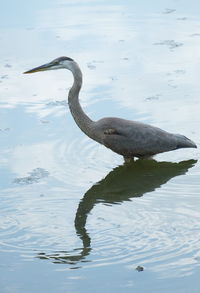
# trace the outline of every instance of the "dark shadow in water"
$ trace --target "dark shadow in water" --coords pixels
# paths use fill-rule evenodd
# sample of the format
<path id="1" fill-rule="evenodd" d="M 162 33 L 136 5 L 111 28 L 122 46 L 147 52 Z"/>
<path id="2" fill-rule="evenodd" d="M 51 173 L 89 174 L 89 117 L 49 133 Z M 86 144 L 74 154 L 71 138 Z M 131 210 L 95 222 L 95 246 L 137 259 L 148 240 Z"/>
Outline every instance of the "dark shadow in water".
<path id="1" fill-rule="evenodd" d="M 125 201 L 130 201 L 131 198 L 143 196 L 146 192 L 151 192 L 160 187 L 171 179 L 177 176 L 186 174 L 189 169 L 194 166 L 197 161 L 193 160 L 183 161 L 178 163 L 166 162 L 158 162 L 154 160 L 137 160 L 137 161 L 117 167 L 110 172 L 106 177 L 94 185 L 88 190 L 80 201 L 76 214 L 75 221 L 75 226 L 76 232 L 83 244 L 83 247 L 72 251 L 61 251 L 51 254 L 40 253 L 36 256 L 42 259 L 50 259 L 55 263 L 73 264 L 72 269 L 78 268 L 81 266 L 73 266 L 80 262 L 86 262 L 86 256 L 91 252 L 91 240 L 86 228 L 86 223 L 88 215 L 96 204 L 101 203 L 113 205 L 121 203 Z"/>

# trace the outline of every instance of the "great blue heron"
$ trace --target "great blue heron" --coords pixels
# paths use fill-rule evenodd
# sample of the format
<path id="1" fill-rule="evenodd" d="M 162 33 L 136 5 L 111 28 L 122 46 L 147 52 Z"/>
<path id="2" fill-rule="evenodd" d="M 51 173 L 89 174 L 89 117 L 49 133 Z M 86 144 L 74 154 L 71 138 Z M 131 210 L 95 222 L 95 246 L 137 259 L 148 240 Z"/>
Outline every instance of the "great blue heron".
<path id="1" fill-rule="evenodd" d="M 72 72 L 74 79 L 73 85 L 69 91 L 68 98 L 68 102 L 71 113 L 75 121 L 81 130 L 89 137 L 124 157 L 125 161 L 129 161 L 135 157 L 141 158 L 150 157 L 156 154 L 182 148 L 195 148 L 197 147 L 195 143 L 183 135 L 169 133 L 159 128 L 139 122 L 112 117 L 103 118 L 97 121 L 92 121 L 84 112 L 79 102 L 79 94 L 82 84 L 82 73 L 77 63 L 72 59 L 68 57 L 59 57 L 51 62 L 32 69 L 23 73 L 32 73 L 40 71 L 52 70 L 65 68 Z"/>

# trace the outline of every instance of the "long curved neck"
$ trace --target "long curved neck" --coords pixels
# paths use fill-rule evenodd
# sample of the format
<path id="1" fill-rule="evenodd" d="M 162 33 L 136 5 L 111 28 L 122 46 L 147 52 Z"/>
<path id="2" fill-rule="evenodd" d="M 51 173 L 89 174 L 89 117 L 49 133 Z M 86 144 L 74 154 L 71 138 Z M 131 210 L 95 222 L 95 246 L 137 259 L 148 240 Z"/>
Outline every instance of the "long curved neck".
<path id="1" fill-rule="evenodd" d="M 82 73 L 77 63 L 74 62 L 70 69 L 72 73 L 74 78 L 74 82 L 72 87 L 69 92 L 68 98 L 68 102 L 71 113 L 76 123 L 83 132 L 91 138 L 95 139 L 93 133 L 93 126 L 94 122 L 86 115 L 81 106 L 79 102 L 79 94 L 82 84 Z"/>

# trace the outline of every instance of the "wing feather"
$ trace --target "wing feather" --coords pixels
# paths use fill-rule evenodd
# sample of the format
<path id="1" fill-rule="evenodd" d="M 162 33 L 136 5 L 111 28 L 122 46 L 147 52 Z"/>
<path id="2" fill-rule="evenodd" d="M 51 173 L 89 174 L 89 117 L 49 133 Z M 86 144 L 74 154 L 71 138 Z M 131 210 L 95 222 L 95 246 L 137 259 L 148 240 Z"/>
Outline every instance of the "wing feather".
<path id="1" fill-rule="evenodd" d="M 105 146 L 111 149 L 115 152 L 124 156 L 150 156 L 154 154 L 176 149 L 177 147 L 177 140 L 175 135 L 162 130 L 159 128 L 142 123 L 127 120 L 118 118 L 103 118 L 97 122 L 99 127 L 103 133 L 102 142 Z"/>

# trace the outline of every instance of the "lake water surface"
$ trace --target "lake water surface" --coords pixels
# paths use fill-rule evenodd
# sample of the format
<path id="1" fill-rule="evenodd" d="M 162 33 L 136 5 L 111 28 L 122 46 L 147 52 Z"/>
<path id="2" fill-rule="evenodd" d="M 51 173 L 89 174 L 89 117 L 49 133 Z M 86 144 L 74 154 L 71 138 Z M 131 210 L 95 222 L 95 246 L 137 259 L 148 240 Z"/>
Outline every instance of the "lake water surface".
<path id="1" fill-rule="evenodd" d="M 195 0 L 139 1 L 44 0 L 40 1 L 9 1 L 2 3 L 0 38 L 1 43 L 0 60 L 0 202 L 0 293 L 29 293 L 42 292 L 55 293 L 145 292 L 200 293 L 200 179 L 199 149 L 185 149 L 158 155 L 153 161 L 141 160 L 124 165 L 121 157 L 86 137 L 78 128 L 72 118 L 67 105 L 67 92 L 73 82 L 71 74 L 62 70 L 22 76 L 23 71 L 50 61 L 58 56 L 68 56 L 76 59 L 83 71 L 84 83 L 80 98 L 81 103 L 88 114 L 94 120 L 108 116 L 116 116 L 152 124 L 168 131 L 186 135 L 200 145 L 200 82 L 200 21 L 199 16 L 200 2 Z"/>

